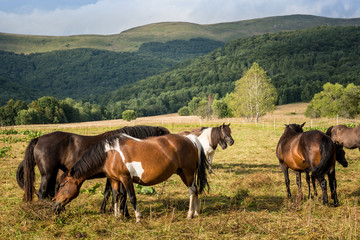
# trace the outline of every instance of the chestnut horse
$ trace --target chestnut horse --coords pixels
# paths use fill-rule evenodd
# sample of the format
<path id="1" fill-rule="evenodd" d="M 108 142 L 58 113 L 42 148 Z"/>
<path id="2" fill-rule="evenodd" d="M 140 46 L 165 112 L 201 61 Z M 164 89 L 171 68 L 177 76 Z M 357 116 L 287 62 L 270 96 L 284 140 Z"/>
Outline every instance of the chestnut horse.
<path id="1" fill-rule="evenodd" d="M 17 171 L 17 180 L 20 187 L 25 189 L 24 201 L 32 201 L 33 195 L 35 175 L 34 168 L 36 164 L 40 170 L 41 178 L 41 183 L 37 194 L 40 199 L 44 199 L 49 196 L 52 197 L 55 195 L 56 187 L 56 178 L 59 170 L 66 171 L 70 169 L 79 159 L 84 152 L 99 141 L 109 136 L 124 133 L 142 139 L 151 136 L 158 136 L 170 133 L 168 129 L 161 127 L 146 126 L 138 125 L 140 126 L 126 127 L 94 136 L 84 136 L 66 132 L 56 131 L 31 140 L 31 141 L 26 149 L 24 160 L 20 164 Z M 105 196 L 101 209 L 102 213 L 105 211 L 106 201 L 109 195 L 111 189 L 106 189 L 104 196 Z"/>
<path id="2" fill-rule="evenodd" d="M 335 163 L 336 159 L 340 162 L 346 161 L 345 158 L 345 153 L 340 145 L 336 146 L 329 137 L 322 132 L 316 130 L 305 132 L 304 133 L 302 128 L 305 123 L 301 125 L 295 124 L 286 125 L 285 130 L 278 143 L 276 151 L 280 166 L 284 174 L 288 198 L 291 198 L 290 187 L 289 188 L 290 182 L 288 172 L 288 167 L 297 172 L 297 178 L 298 192 L 301 193 L 301 172 L 307 172 L 307 181 L 309 188 L 309 196 L 310 194 L 310 181 L 309 172 L 312 172 L 312 178 L 318 180 L 322 189 L 323 195 L 323 204 L 327 204 L 328 200 L 326 182 L 324 175 L 328 175 L 331 192 L 331 197 L 334 201 L 334 205 L 338 206 L 338 202 L 336 190 L 337 187 L 335 175 Z"/>
<path id="3" fill-rule="evenodd" d="M 339 144 L 343 144 L 344 147 L 349 149 L 353 149 L 358 148 L 360 152 L 360 125 L 358 125 L 353 128 L 348 127 L 344 125 L 338 125 L 336 126 L 332 126 L 327 129 L 326 134 L 326 135 L 330 136 L 333 141 L 334 142 L 338 142 Z"/>
<path id="4" fill-rule="evenodd" d="M 100 141 L 85 153 L 81 158 L 71 169 L 68 173 L 64 173 L 63 178 L 59 190 L 53 199 L 55 201 L 56 211 L 59 213 L 63 207 L 73 199 L 78 196 L 80 188 L 83 182 L 90 177 L 99 174 L 105 174 L 110 180 L 113 191 L 113 195 L 116 196 L 119 182 L 123 183 L 128 193 L 130 201 L 135 211 L 136 221 L 139 222 L 141 216 L 137 204 L 133 183 L 149 186 L 160 183 L 168 179 L 175 173 L 179 175 L 184 183 L 189 189 L 190 200 L 189 211 L 187 217 L 190 218 L 199 214 L 200 208 L 199 193 L 201 194 L 208 185 L 207 177 L 208 163 L 201 145 L 195 136 L 183 136 L 175 134 L 170 134 L 157 137 L 153 137 L 143 140 L 137 139 L 124 134 L 119 134 L 107 138 Z M 115 216 L 118 215 L 118 207 L 115 201 L 114 212 Z"/>
<path id="5" fill-rule="evenodd" d="M 230 123 L 227 125 L 223 124 L 217 127 L 204 127 L 200 129 L 195 129 L 191 131 L 185 131 L 178 133 L 181 135 L 192 135 L 196 136 L 202 145 L 204 151 L 209 163 L 209 172 L 212 173 L 212 163 L 216 148 L 219 144 L 224 151 L 228 145 L 231 146 L 235 143 L 231 135 Z"/>

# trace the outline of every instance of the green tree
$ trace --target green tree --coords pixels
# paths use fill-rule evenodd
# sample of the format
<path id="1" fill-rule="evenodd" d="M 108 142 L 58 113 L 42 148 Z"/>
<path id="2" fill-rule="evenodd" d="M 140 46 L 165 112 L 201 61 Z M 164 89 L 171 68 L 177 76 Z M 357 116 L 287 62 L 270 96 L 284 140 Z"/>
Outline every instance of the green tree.
<path id="1" fill-rule="evenodd" d="M 181 116 L 189 116 L 190 115 L 189 112 L 188 106 L 184 106 L 178 110 L 178 114 Z"/>
<path id="2" fill-rule="evenodd" d="M 124 120 L 129 121 L 137 119 L 136 118 L 136 114 L 134 110 L 125 110 L 122 114 L 123 121 Z"/>
<path id="3" fill-rule="evenodd" d="M 16 101 L 16 102 L 12 99 L 10 99 L 7 103 L 7 104 L 0 108 L 0 124 L 3 125 L 15 125 L 16 123 L 16 117 L 19 111 L 27 109 L 27 107 L 26 103 L 20 100 Z"/>
<path id="4" fill-rule="evenodd" d="M 214 100 L 212 106 L 213 114 L 219 118 L 233 117 L 230 109 L 224 97 L 223 99 L 222 99 L 218 100 L 216 99 Z"/>
<path id="5" fill-rule="evenodd" d="M 275 109 L 275 103 L 277 99 L 277 93 L 275 87 L 271 84 L 271 79 L 267 77 L 266 73 L 255 61 L 251 68 L 245 72 L 244 76 L 235 83 L 235 89 L 231 94 L 232 96 L 229 103 L 232 111 L 235 116 L 242 116 L 247 117 L 250 121 L 254 120 L 257 122 L 260 117 L 266 114 L 266 113 Z"/>
<path id="6" fill-rule="evenodd" d="M 344 89 L 343 85 L 336 83 L 337 84 L 326 83 L 323 87 L 323 91 L 314 95 L 314 98 L 310 102 L 306 110 L 305 115 L 309 117 L 335 117 L 339 112 L 341 108 L 341 99 L 345 89 Z"/>

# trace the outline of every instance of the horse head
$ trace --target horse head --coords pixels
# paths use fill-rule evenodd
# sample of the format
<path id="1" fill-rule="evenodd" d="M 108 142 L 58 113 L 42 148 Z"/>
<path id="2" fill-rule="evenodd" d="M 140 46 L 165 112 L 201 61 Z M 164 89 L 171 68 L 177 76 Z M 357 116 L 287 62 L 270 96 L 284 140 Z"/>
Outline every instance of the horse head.
<path id="1" fill-rule="evenodd" d="M 343 144 L 341 144 L 337 142 L 335 142 L 336 152 L 336 161 L 338 161 L 343 167 L 347 167 L 348 165 L 348 163 L 345 157 L 345 151 L 343 149 Z"/>
<path id="2" fill-rule="evenodd" d="M 300 125 L 298 124 L 291 124 L 285 125 L 286 127 L 286 129 L 290 129 L 296 132 L 297 133 L 302 133 L 303 131 L 303 126 L 304 126 L 306 122 L 304 122 L 304 123 Z"/>
<path id="3" fill-rule="evenodd" d="M 81 181 L 78 179 L 73 177 L 74 172 L 75 171 L 71 170 L 69 171 L 64 173 L 61 177 L 61 184 L 60 182 L 58 191 L 53 199 L 52 199 L 55 203 L 55 211 L 58 215 L 67 203 L 68 204 L 71 200 L 75 198 L 79 195 L 79 191 L 83 181 Z"/>
<path id="4" fill-rule="evenodd" d="M 221 136 L 219 141 L 219 145 L 223 148 L 221 149 L 226 149 L 228 144 L 230 146 L 234 144 L 234 141 L 231 135 L 231 133 L 230 124 L 226 125 L 225 126 L 225 123 L 220 127 L 221 131 Z"/>

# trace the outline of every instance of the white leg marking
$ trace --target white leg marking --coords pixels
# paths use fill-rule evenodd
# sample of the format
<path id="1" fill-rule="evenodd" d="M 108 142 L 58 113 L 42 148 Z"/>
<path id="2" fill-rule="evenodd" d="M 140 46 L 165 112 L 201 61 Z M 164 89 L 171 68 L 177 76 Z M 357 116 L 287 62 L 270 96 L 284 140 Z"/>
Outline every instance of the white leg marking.
<path id="1" fill-rule="evenodd" d="M 194 214 L 194 195 L 192 192 L 190 195 L 189 207 L 188 216 L 187 214 L 187 219 L 192 219 Z"/>
<path id="2" fill-rule="evenodd" d="M 116 216 L 120 215 L 119 214 L 118 202 L 115 202 L 114 205 L 114 215 Z"/>
<path id="3" fill-rule="evenodd" d="M 141 219 L 141 214 L 137 206 L 136 205 L 135 214 L 136 218 L 136 222 L 139 223 Z"/>

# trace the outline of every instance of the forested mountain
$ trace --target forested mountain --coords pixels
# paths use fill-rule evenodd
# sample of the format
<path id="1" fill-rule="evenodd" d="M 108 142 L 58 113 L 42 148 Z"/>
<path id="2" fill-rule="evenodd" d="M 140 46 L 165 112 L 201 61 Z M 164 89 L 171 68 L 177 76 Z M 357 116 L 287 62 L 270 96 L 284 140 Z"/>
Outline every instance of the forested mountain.
<path id="1" fill-rule="evenodd" d="M 187 104 L 193 97 L 202 93 L 205 95 L 210 93 L 221 97 L 234 89 L 234 81 L 240 79 L 245 70 L 251 66 L 253 62 L 257 62 L 267 73 L 278 91 L 280 104 L 303 101 L 309 101 L 315 93 L 321 91 L 322 87 L 326 82 L 346 84 L 353 83 L 360 86 L 360 27 L 315 27 L 310 29 L 272 34 L 266 34 L 233 41 L 203 57 L 199 57 L 188 66 L 158 75 L 150 77 L 132 84 L 124 86 L 117 90 L 99 97 L 98 102 L 105 105 L 117 104 L 134 110 L 140 115 L 153 115 L 174 112 Z"/>
<path id="2" fill-rule="evenodd" d="M 282 31 L 288 31 L 309 28 L 315 26 L 360 26 L 360 18 L 350 19 L 329 18 L 309 15 L 289 15 L 263 18 L 224 23 L 202 25 L 198 24 L 182 22 L 166 22 L 150 24 L 130 29 L 118 34 L 110 35 L 88 35 L 66 36 L 39 36 L 12 34 L 0 33 L 0 50 L 26 54 L 44 52 L 48 52 L 58 50 L 69 50 L 79 48 L 88 48 L 112 51 L 117 52 L 133 52 L 138 50 L 144 43 L 155 42 L 159 42 L 163 43 L 175 40 L 189 40 L 195 38 L 199 38 L 210 39 L 226 43 L 230 41 L 255 35 L 261 35 L 265 33 L 274 33 Z"/>
<path id="3" fill-rule="evenodd" d="M 74 99 L 93 98 L 98 95 L 118 88 L 123 85 L 136 82 L 138 80 L 167 71 L 174 67 L 178 64 L 190 59 L 206 54 L 217 48 L 222 47 L 224 44 L 218 41 L 197 38 L 188 41 L 182 40 L 171 41 L 166 43 L 149 43 L 145 44 L 136 52 L 125 52 L 121 53 L 102 50 L 90 49 L 78 49 L 26 55 L 0 51 L 0 105 L 2 105 L 11 98 L 19 100 L 24 100 L 28 102 L 43 96 L 52 96 L 62 99 L 69 97 Z"/>

